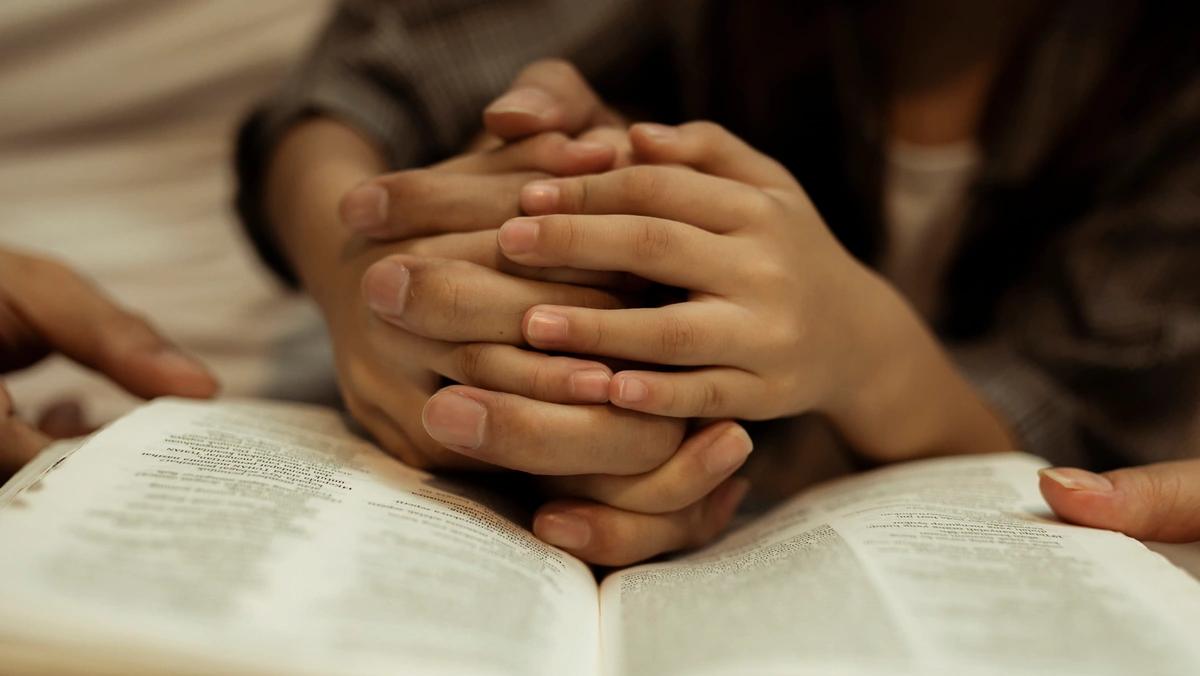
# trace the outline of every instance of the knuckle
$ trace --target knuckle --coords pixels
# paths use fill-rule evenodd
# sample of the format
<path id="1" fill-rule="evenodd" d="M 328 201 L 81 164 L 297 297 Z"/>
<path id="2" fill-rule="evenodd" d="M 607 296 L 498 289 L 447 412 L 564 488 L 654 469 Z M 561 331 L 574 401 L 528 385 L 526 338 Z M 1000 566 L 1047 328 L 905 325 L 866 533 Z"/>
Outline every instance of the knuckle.
<path id="1" fill-rule="evenodd" d="M 743 217 L 747 223 L 769 223 L 780 220 L 780 203 L 772 196 L 760 190 L 754 190 L 748 195 L 741 208 Z"/>
<path id="2" fill-rule="evenodd" d="M 544 238 L 547 249 L 546 253 L 558 258 L 565 258 L 577 251 L 580 245 L 581 231 L 582 225 L 574 215 L 568 214 L 559 214 L 543 218 L 542 224 L 548 236 Z M 539 238 L 539 244 L 542 244 L 542 238 Z"/>
<path id="3" fill-rule="evenodd" d="M 668 315 L 663 321 L 659 334 L 659 345 L 660 355 L 668 358 L 684 356 L 693 353 L 696 349 L 701 339 L 698 327 L 691 321 L 675 315 Z"/>
<path id="4" fill-rule="evenodd" d="M 1173 516 L 1187 503 L 1188 487 L 1182 475 L 1178 473 L 1155 472 L 1147 475 L 1147 479 L 1140 484 L 1139 495 L 1145 508 L 1136 512 L 1134 528 L 1143 539 L 1151 539 L 1173 526 L 1176 520 Z"/>
<path id="5" fill-rule="evenodd" d="M 725 394 L 721 387 L 711 380 L 704 380 L 698 389 L 696 401 L 697 417 L 716 417 L 725 407 Z"/>
<path id="6" fill-rule="evenodd" d="M 646 262 L 653 262 L 658 261 L 668 256 L 672 248 L 672 238 L 670 232 L 662 223 L 649 219 L 639 219 L 634 226 L 632 253 L 640 260 Z"/>
<path id="7" fill-rule="evenodd" d="M 485 379 L 486 363 L 488 359 L 488 345 L 480 343 L 470 343 L 457 348 L 455 357 L 457 364 L 457 369 L 462 379 L 465 384 L 479 385 Z"/>
<path id="8" fill-rule="evenodd" d="M 554 391 L 554 376 L 553 369 L 544 360 L 540 361 L 529 369 L 525 377 L 525 388 L 531 397 L 544 400 L 550 398 Z"/>
<path id="9" fill-rule="evenodd" d="M 561 192 L 561 203 L 565 211 L 580 213 L 588 213 L 592 207 L 593 182 L 597 179 L 591 175 L 586 175 L 573 180 L 562 181 L 559 185 Z"/>
<path id="10" fill-rule="evenodd" d="M 755 256 L 747 260 L 745 264 L 739 266 L 739 277 L 750 286 L 756 289 L 764 289 L 773 290 L 789 288 L 788 284 L 790 275 L 788 270 L 782 264 L 770 257 L 764 256 Z"/>
<path id="11" fill-rule="evenodd" d="M 624 196 L 633 204 L 640 207 L 655 204 L 663 194 L 663 177 L 659 168 L 650 166 L 635 166 L 619 170 L 619 188 Z"/>

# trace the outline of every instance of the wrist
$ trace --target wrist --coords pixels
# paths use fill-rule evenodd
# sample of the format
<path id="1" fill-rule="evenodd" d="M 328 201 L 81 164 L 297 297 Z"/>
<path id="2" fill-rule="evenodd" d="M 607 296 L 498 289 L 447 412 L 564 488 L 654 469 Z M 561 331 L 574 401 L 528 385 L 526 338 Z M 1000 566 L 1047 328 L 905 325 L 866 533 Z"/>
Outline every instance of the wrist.
<path id="1" fill-rule="evenodd" d="M 339 206 L 342 197 L 349 189 L 381 173 L 385 168 L 381 153 L 362 136 L 349 127 L 329 119 L 316 118 L 298 124 L 287 132 L 278 145 L 269 166 L 266 194 L 267 216 L 274 238 L 302 284 L 327 316 L 345 300 L 345 278 L 349 255 L 354 247 L 353 237 L 340 223 Z"/>
<path id="2" fill-rule="evenodd" d="M 1013 447 L 1008 430 L 958 372 L 931 331 L 900 294 L 883 279 L 868 270 L 872 301 L 860 305 L 848 333 L 858 337 L 845 376 L 831 397 L 826 412 L 849 441 L 863 453 L 879 460 L 899 460 L 932 455 L 1009 451 Z"/>

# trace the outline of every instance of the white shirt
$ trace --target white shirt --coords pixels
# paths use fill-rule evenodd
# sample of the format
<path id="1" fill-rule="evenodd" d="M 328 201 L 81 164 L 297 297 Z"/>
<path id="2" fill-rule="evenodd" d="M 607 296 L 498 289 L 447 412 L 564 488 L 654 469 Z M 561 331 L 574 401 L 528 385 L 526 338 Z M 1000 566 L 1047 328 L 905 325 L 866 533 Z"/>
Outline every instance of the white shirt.
<path id="1" fill-rule="evenodd" d="M 982 164 L 982 153 L 977 143 L 971 140 L 949 145 L 925 146 L 895 140 L 890 143 L 886 156 L 884 180 L 884 219 L 888 239 L 880 271 L 906 296 L 921 315 L 928 318 L 936 314 L 941 283 L 951 256 L 956 247 L 970 201 L 970 189 Z"/>

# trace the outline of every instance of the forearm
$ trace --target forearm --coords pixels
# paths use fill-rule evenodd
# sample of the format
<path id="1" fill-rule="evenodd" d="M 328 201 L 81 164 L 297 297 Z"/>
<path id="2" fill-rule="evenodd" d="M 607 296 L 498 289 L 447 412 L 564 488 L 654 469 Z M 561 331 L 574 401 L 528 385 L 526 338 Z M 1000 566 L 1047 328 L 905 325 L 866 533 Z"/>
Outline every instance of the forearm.
<path id="1" fill-rule="evenodd" d="M 835 423 L 850 443 L 866 455 L 883 459 L 902 459 L 931 455 L 997 452 L 1015 448 L 1014 438 L 1005 422 L 993 412 L 956 368 L 937 340 L 923 323 L 882 279 L 875 278 L 875 282 L 885 287 L 878 297 L 884 300 L 877 312 L 863 313 L 864 323 L 858 330 L 867 343 L 862 349 L 864 354 L 880 355 L 875 359 L 858 360 L 863 370 L 847 381 L 858 384 L 844 390 L 829 412 Z"/>
<path id="2" fill-rule="evenodd" d="M 327 310 L 337 304 L 339 295 L 329 281 L 339 268 L 345 264 L 351 244 L 351 234 L 339 224 L 339 204 L 342 197 L 350 188 L 384 171 L 386 167 L 382 152 L 350 127 L 331 119 L 316 118 L 297 125 L 287 132 L 269 161 L 265 199 L 269 224 L 275 238 L 303 285 L 320 306 Z"/>

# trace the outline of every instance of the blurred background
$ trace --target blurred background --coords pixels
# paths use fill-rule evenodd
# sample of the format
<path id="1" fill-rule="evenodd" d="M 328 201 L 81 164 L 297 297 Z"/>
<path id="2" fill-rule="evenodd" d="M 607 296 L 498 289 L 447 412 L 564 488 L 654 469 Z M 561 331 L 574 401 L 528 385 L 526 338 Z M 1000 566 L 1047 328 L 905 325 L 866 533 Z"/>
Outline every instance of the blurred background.
<path id="1" fill-rule="evenodd" d="M 224 395 L 334 401 L 333 367 L 319 317 L 306 299 L 288 294 L 257 261 L 232 211 L 232 143 L 239 119 L 277 83 L 326 16 L 328 0 L 4 0 L 0 10 L 0 245 L 54 256 L 86 274 L 124 304 L 149 317 L 166 335 L 210 365 L 222 382 Z M 58 356 L 6 380 L 22 414 L 32 419 L 59 402 L 78 400 L 90 424 L 105 422 L 138 403 L 115 386 Z"/>

